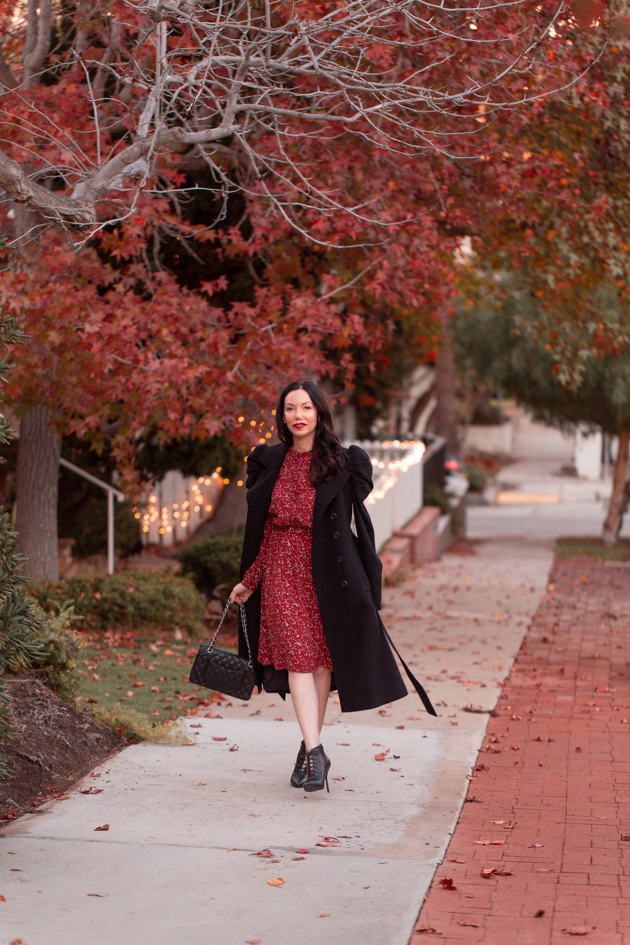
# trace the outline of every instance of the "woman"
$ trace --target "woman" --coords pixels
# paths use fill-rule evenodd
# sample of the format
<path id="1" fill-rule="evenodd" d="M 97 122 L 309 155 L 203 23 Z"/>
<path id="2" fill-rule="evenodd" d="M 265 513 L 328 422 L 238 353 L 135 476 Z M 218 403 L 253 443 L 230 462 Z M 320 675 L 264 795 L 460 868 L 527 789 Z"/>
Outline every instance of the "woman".
<path id="1" fill-rule="evenodd" d="M 379 616 L 382 566 L 375 549 L 373 528 L 363 502 L 372 490 L 372 463 L 360 447 L 342 448 L 334 430 L 325 397 L 315 382 L 305 381 L 290 383 L 280 394 L 276 415 L 280 445 L 256 447 L 247 459 L 248 513 L 241 565 L 241 580 L 231 592 L 232 602 L 245 602 L 251 651 L 257 652 L 256 681 L 268 691 L 291 694 L 303 738 L 290 783 L 310 793 L 327 787 L 330 764 L 320 740 L 329 691 L 338 688 L 341 711 L 357 711 L 376 707 L 406 696 L 407 690 L 390 649 L 387 634 Z M 436 714 L 421 686 L 409 675 L 430 713 Z M 239 636 L 239 653 L 247 655 L 242 630 Z M 354 509 L 356 536 L 350 529 Z"/>

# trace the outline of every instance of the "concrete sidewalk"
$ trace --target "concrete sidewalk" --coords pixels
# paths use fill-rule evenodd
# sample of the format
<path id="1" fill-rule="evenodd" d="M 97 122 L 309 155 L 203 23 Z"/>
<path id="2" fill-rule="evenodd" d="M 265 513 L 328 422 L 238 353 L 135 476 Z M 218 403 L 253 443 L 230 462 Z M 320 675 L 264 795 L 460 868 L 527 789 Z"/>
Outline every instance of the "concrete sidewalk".
<path id="1" fill-rule="evenodd" d="M 132 746 L 84 780 L 104 790 L 95 796 L 76 792 L 3 830 L 2 945 L 21 938 L 26 945 L 194 945 L 203 937 L 218 945 L 289 945 L 325 941 L 330 945 L 406 945 L 423 898 L 457 821 L 469 775 L 486 730 L 487 715 L 461 711 L 468 704 L 491 709 L 545 586 L 552 547 L 539 543 L 488 541 L 467 557 L 448 554 L 385 592 L 384 618 L 403 654 L 429 690 L 441 716 L 433 720 L 425 714 L 415 693 L 384 709 L 343 716 L 332 694 L 323 742 L 333 761 L 330 794 L 305 795 L 287 784 L 300 739 L 290 703 L 265 694 L 217 709 L 221 717 L 188 720 L 194 747 Z"/>

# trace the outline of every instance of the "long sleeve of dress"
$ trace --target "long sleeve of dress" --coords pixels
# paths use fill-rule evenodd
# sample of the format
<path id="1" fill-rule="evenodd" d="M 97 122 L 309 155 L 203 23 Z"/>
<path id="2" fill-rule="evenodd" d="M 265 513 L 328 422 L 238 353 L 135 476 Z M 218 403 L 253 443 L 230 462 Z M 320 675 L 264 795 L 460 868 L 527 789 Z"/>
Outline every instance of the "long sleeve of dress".
<path id="1" fill-rule="evenodd" d="M 241 582 L 248 590 L 252 591 L 256 590 L 260 583 L 264 573 L 265 563 L 272 525 L 272 514 L 267 519 L 264 530 L 259 552 L 256 558 L 241 580 Z"/>

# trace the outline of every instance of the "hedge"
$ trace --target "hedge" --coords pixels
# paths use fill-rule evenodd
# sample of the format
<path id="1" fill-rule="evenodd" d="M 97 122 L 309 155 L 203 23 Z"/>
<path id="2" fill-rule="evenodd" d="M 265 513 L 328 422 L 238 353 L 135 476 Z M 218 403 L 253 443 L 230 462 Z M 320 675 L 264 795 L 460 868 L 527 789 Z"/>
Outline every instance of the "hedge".
<path id="1" fill-rule="evenodd" d="M 69 578 L 54 582 L 34 582 L 29 585 L 29 592 L 47 610 L 52 603 L 72 602 L 78 618 L 76 622 L 82 630 L 102 630 L 115 628 L 172 631 L 178 628 L 193 635 L 203 629 L 205 603 L 189 578 L 169 572 L 126 571 L 107 576 Z"/>

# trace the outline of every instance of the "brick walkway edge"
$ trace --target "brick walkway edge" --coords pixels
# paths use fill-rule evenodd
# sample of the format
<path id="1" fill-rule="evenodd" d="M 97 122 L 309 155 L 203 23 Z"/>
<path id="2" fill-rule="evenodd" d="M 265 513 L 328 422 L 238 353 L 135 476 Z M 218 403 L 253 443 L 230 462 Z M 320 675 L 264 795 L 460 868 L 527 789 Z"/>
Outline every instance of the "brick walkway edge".
<path id="1" fill-rule="evenodd" d="M 628 677 L 630 661 L 630 568 L 592 561 L 556 561 L 550 575 L 548 589 L 531 624 L 487 732 L 455 833 L 423 906 L 410 945 L 432 941 L 494 945 L 560 945 L 579 940 L 592 945 L 630 945 L 630 695 Z"/>

